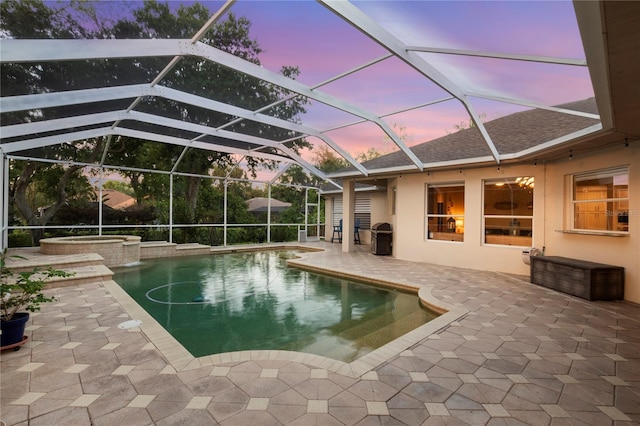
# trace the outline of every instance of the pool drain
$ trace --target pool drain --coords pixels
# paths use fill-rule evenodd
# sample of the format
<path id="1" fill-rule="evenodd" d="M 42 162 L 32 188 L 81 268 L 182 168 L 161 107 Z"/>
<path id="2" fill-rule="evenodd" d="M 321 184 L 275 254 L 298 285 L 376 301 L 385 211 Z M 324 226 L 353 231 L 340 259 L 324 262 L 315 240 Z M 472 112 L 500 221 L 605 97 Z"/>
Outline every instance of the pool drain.
<path id="1" fill-rule="evenodd" d="M 120 329 L 129 329 L 137 327 L 143 322 L 139 320 L 129 320 L 119 324 L 117 327 Z"/>

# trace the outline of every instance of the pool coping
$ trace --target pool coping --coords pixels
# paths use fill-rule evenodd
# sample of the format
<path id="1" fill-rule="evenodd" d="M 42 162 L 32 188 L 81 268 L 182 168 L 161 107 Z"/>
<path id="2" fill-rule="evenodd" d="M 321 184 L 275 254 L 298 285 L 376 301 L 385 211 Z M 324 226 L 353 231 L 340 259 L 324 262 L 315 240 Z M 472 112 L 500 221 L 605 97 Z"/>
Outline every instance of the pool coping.
<path id="1" fill-rule="evenodd" d="M 271 246 L 268 250 L 287 249 L 305 251 L 296 258 L 287 260 L 290 266 L 349 279 L 355 279 L 379 286 L 417 293 L 421 304 L 440 314 L 438 317 L 359 358 L 349 363 L 314 354 L 299 352 L 276 350 L 253 350 L 229 352 L 199 357 L 195 357 L 113 280 L 103 281 L 104 287 L 121 306 L 131 318 L 142 321 L 141 325 L 132 330 L 140 330 L 157 349 L 176 372 L 195 369 L 206 366 L 215 366 L 233 362 L 256 360 L 277 360 L 303 363 L 317 368 L 321 368 L 353 378 L 358 378 L 406 350 L 469 313 L 464 307 L 453 306 L 435 298 L 432 293 L 433 285 L 414 285 L 404 282 L 378 279 L 374 277 L 315 266 L 305 263 L 305 258 L 315 252 L 325 250 L 316 248 L 312 250 L 304 246 L 287 245 L 280 247 Z M 212 254 L 222 254 L 222 251 L 212 251 Z M 239 250 L 225 250 L 224 253 Z"/>

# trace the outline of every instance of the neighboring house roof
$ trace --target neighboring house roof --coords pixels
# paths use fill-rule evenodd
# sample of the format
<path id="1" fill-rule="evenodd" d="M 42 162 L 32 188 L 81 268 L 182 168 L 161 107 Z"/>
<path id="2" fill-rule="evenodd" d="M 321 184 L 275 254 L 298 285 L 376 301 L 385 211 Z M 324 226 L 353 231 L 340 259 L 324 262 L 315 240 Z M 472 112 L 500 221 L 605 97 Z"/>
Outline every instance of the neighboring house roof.
<path id="1" fill-rule="evenodd" d="M 535 109 L 516 113 L 484 123 L 486 129 L 501 155 L 516 153 L 562 137 L 568 134 L 579 131 L 599 123 L 596 119 L 539 109 Z M 423 163 L 435 163 L 486 157 L 492 155 L 486 143 L 476 127 L 461 130 L 455 133 L 414 146 L 410 148 Z M 369 171 L 412 165 L 411 160 L 401 151 L 396 151 L 362 163 Z M 598 113 L 595 98 L 590 98 L 585 100 L 559 105 L 558 107 L 571 110 L 594 114 Z M 358 173 L 354 167 L 350 167 L 337 172 L 338 175 L 351 171 Z"/>
<path id="2" fill-rule="evenodd" d="M 110 189 L 102 189 L 103 203 L 112 208 L 117 210 L 121 210 L 130 207 L 136 203 L 136 199 L 128 195 L 119 191 Z M 99 191 L 96 191 L 96 196 L 99 197 L 100 196 Z"/>
<path id="3" fill-rule="evenodd" d="M 278 212 L 283 211 L 290 207 L 291 203 L 278 200 L 274 198 L 257 197 L 247 200 L 246 202 L 249 212 L 266 212 L 270 209 L 273 212 Z"/>

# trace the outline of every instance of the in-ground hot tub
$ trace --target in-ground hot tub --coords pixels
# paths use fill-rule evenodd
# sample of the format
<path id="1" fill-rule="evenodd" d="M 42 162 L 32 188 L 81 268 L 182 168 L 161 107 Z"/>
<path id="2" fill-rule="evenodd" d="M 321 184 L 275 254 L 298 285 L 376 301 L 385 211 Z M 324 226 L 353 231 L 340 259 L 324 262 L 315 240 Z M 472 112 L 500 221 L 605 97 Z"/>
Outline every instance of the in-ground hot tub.
<path id="1" fill-rule="evenodd" d="M 104 258 L 104 263 L 107 267 L 118 266 L 140 261 L 140 243 L 141 237 L 128 235 L 110 235 L 108 236 L 88 236 L 66 237 L 49 238 L 40 240 L 40 252 L 44 254 L 53 255 L 83 254 L 88 253 L 96 253 L 100 255 Z"/>

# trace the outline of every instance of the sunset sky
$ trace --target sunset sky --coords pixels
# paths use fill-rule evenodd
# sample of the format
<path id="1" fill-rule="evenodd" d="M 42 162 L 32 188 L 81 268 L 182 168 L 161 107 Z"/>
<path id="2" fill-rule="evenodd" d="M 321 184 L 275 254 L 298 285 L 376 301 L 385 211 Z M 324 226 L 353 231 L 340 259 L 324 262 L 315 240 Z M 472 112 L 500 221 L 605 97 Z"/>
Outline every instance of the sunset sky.
<path id="1" fill-rule="evenodd" d="M 571 1 L 381 1 L 352 1 L 362 11 L 407 45 L 585 59 Z M 298 80 L 311 86 L 387 54 L 385 49 L 315 1 L 240 0 L 230 8 L 234 14 L 248 18 L 252 24 L 251 37 L 257 39 L 264 52 L 260 56 L 262 66 L 276 72 L 284 65 L 296 65 L 302 70 Z M 447 93 L 399 59 L 390 58 L 318 89 L 385 118 L 409 147 L 456 131 L 456 126 L 470 121 L 460 101 L 452 100 L 394 115 L 390 113 L 448 97 Z M 500 96 L 504 95 L 552 105 L 593 97 L 588 69 L 583 67 L 427 53 L 419 54 L 461 88 Z M 353 156 L 372 147 L 384 153 L 394 147 L 378 127 L 372 124 L 360 124 L 325 133 Z M 322 131 L 350 123 L 357 122 L 359 118 L 313 101 L 301 121 Z M 470 101 L 485 121 L 526 109 L 521 106 L 471 97 Z M 141 2 L 112 1 L 100 3 L 112 15 L 126 15 L 126 11 L 141 6 Z M 213 13 L 222 5 L 223 1 L 202 1 Z M 170 7 L 175 10 L 182 4 L 188 5 L 194 2 L 170 1 Z M 305 158 L 312 158 L 312 153 L 305 153 Z"/>
<path id="2" fill-rule="evenodd" d="M 353 3 L 408 45 L 450 48 L 571 58 L 585 58 L 571 1 L 361 1 Z M 245 16 L 252 22 L 252 33 L 265 51 L 261 56 L 262 66 L 277 71 L 281 65 L 298 65 L 301 70 L 300 81 L 313 85 L 386 54 L 385 50 L 321 5 L 311 1 L 239 1 L 231 8 L 236 15 Z M 498 94 L 505 94 L 552 105 L 593 96 L 588 70 L 584 67 L 538 64 L 534 63 L 436 54 L 421 54 L 460 87 Z M 446 97 L 446 93 L 412 69 L 397 59 L 389 59 L 320 89 L 380 115 Z M 455 130 L 455 125 L 469 120 L 460 103 L 455 100 L 384 118 L 403 134 L 409 146 L 445 135 Z M 388 143 L 375 125 L 360 125 L 328 133 L 351 153 L 361 152 L 372 146 L 384 151 Z M 304 118 L 304 123 L 323 129 L 358 120 L 314 102 Z M 471 98 L 476 110 L 488 120 L 524 109 L 513 105 Z"/>

